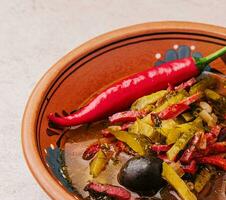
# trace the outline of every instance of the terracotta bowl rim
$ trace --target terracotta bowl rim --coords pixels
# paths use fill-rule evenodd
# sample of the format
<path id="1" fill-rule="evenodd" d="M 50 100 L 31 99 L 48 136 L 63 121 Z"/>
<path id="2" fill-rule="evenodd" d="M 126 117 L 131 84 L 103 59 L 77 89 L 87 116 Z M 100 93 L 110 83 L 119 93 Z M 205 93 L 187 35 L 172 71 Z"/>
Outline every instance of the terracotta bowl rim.
<path id="1" fill-rule="evenodd" d="M 97 37 L 74 49 L 62 58 L 48 70 L 36 85 L 31 94 L 28 101 L 24 112 L 21 132 L 23 153 L 27 164 L 31 172 L 38 183 L 51 198 L 57 200 L 65 199 L 70 200 L 80 199 L 78 197 L 74 197 L 65 190 L 49 173 L 41 160 L 36 143 L 36 129 L 37 115 L 35 114 L 40 108 L 41 101 L 43 100 L 45 94 L 57 76 L 61 74 L 64 69 L 76 60 L 88 53 L 94 50 L 113 42 L 115 42 L 125 38 L 137 36 L 143 34 L 166 32 L 171 32 L 176 29 L 179 32 L 185 32 L 205 34 L 216 37 L 222 38 L 226 38 L 226 28 L 217 26 L 199 23 L 187 22 L 165 21 L 161 22 L 150 22 L 131 26 L 115 30 Z"/>

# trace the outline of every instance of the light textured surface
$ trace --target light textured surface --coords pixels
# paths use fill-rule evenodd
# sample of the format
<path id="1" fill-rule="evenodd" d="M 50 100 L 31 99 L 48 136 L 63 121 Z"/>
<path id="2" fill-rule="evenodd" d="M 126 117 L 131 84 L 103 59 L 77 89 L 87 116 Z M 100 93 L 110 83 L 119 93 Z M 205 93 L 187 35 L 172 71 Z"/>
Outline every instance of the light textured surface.
<path id="1" fill-rule="evenodd" d="M 0 165 L 0 199 L 9 200 L 17 199 L 18 200 L 44 200 L 48 198 L 33 179 L 28 170 L 23 159 L 20 140 L 20 130 L 21 120 L 25 104 L 31 91 L 35 84 L 47 70 L 48 68 L 69 51 L 83 42 L 105 32 L 128 25 L 150 21 L 171 20 L 179 20 L 209 23 L 217 25 L 226 26 L 226 0 L 198 0 L 200 1 L 190 0 L 185 1 L 177 0 L 10 0 L 0 0 L 0 92 L 1 96 L 0 101 L 0 150 L 1 154 Z"/>

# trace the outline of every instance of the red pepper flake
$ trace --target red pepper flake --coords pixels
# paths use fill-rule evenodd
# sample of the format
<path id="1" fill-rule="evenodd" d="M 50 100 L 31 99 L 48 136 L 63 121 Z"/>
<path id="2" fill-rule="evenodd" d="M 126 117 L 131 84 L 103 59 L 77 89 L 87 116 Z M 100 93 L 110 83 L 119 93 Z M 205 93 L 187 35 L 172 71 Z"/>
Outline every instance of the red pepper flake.
<path id="1" fill-rule="evenodd" d="M 195 151 L 193 155 L 193 159 L 195 159 L 200 158 L 204 156 L 202 152 L 199 152 Z"/>
<path id="2" fill-rule="evenodd" d="M 160 145 L 156 144 L 153 144 L 150 148 L 152 149 L 150 150 L 157 152 L 157 153 L 162 152 L 166 152 L 173 146 L 171 145 L 162 145 L 158 144 Z"/>
<path id="3" fill-rule="evenodd" d="M 121 130 L 123 131 L 128 129 L 133 123 L 129 122 L 127 123 L 126 123 L 121 126 Z"/>
<path id="4" fill-rule="evenodd" d="M 193 95 L 184 99 L 178 103 L 176 104 L 174 104 L 168 107 L 164 110 L 158 114 L 159 118 L 167 120 L 165 119 L 168 119 L 175 118 L 185 111 L 191 108 L 188 106 L 192 103 L 193 103 L 199 99 L 200 97 L 200 93 L 197 93 Z"/>
<path id="5" fill-rule="evenodd" d="M 196 79 L 194 78 L 192 78 L 187 81 L 182 83 L 174 88 L 176 91 L 182 90 L 187 88 L 190 87 L 196 83 Z"/>
<path id="6" fill-rule="evenodd" d="M 183 169 L 185 173 L 194 174 L 196 173 L 197 169 L 197 164 L 195 160 L 192 160 L 189 165 L 183 165 L 182 168 Z"/>
<path id="7" fill-rule="evenodd" d="M 216 126 L 211 129 L 211 133 L 216 137 L 218 137 L 219 134 L 221 130 L 221 127 L 218 125 Z"/>
<path id="8" fill-rule="evenodd" d="M 126 147 L 126 145 L 121 141 L 117 141 L 115 145 L 118 149 L 120 152 L 124 151 Z"/>
<path id="9" fill-rule="evenodd" d="M 121 187 L 117 186 L 115 186 L 107 184 L 103 184 L 91 182 L 84 188 L 84 190 L 89 192 L 92 193 L 92 192 L 97 193 L 104 194 L 110 197 L 112 197 L 118 200 L 129 200 L 131 198 L 131 194 L 125 189 Z"/>
<path id="10" fill-rule="evenodd" d="M 104 129 L 102 130 L 101 131 L 101 132 L 103 136 L 104 137 L 108 138 L 113 137 L 113 136 L 108 129 Z"/>
<path id="11" fill-rule="evenodd" d="M 145 112 L 139 111 L 126 111 L 122 112 L 116 113 L 115 114 L 109 117 L 109 121 L 112 123 L 125 122 L 134 122 L 137 118 L 145 116 Z"/>
<path id="12" fill-rule="evenodd" d="M 159 117 L 164 120 L 169 119 L 175 118 L 182 113 L 187 110 L 191 108 L 187 105 L 183 103 L 177 103 L 179 104 L 174 104 L 168 107 L 164 110 L 158 114 Z"/>
<path id="13" fill-rule="evenodd" d="M 218 167 L 226 171 L 226 159 L 222 158 L 223 157 L 216 155 L 212 155 L 214 156 L 209 156 L 198 158 L 196 160 L 198 163 L 207 164 L 213 165 Z"/>
<path id="14" fill-rule="evenodd" d="M 195 94 L 186 98 L 181 101 L 179 102 L 181 103 L 185 103 L 183 104 L 189 105 L 195 102 L 199 99 L 200 99 L 201 95 L 201 93 L 199 92 Z"/>
<path id="15" fill-rule="evenodd" d="M 100 150 L 101 146 L 99 143 L 95 143 L 97 144 L 93 144 L 88 147 L 83 154 L 82 157 L 84 160 L 88 160 L 92 159 L 99 150 Z"/>
<path id="16" fill-rule="evenodd" d="M 124 143 L 121 141 L 117 141 L 115 144 L 115 145 L 117 148 L 117 154 L 121 153 L 119 152 L 124 152 L 128 154 L 129 155 L 133 155 L 133 156 L 137 155 L 135 151 L 134 151 Z"/>
<path id="17" fill-rule="evenodd" d="M 173 91 L 174 90 L 174 86 L 172 84 L 168 83 L 168 86 L 167 91 Z"/>
<path id="18" fill-rule="evenodd" d="M 108 137 L 113 137 L 113 136 L 108 129 L 105 129 L 101 130 L 101 132 L 103 136 L 103 137 L 110 138 Z M 126 130 L 134 123 L 128 122 L 130 123 L 126 123 L 119 127 L 119 130 L 122 131 Z"/>
<path id="19" fill-rule="evenodd" d="M 194 154 L 196 151 L 196 147 L 200 140 L 200 134 L 196 134 L 191 141 L 190 146 L 185 150 L 180 159 L 181 162 L 184 163 L 189 163 L 193 158 Z"/>
<path id="20" fill-rule="evenodd" d="M 208 146 L 210 144 L 211 144 L 215 143 L 217 140 L 219 133 L 220 135 L 221 128 L 218 124 L 217 126 L 213 127 L 210 132 L 205 134 L 206 136 Z"/>
<path id="21" fill-rule="evenodd" d="M 205 133 L 202 133 L 200 139 L 198 146 L 198 149 L 203 150 L 205 150 L 207 147 L 207 139 Z"/>
<path id="22" fill-rule="evenodd" d="M 209 146 L 208 146 L 205 152 L 205 155 L 214 154 L 222 153 L 226 153 L 226 142 L 218 142 L 213 144 Z"/>

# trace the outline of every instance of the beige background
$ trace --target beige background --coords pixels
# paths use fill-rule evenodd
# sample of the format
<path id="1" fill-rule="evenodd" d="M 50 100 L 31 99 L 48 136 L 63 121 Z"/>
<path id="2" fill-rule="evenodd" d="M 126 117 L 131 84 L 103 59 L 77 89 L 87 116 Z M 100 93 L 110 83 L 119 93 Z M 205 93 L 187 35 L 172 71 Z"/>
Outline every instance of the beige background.
<path id="1" fill-rule="evenodd" d="M 28 97 L 35 84 L 47 69 L 70 50 L 89 39 L 113 29 L 133 24 L 150 21 L 173 20 L 182 20 L 208 23 L 226 27 L 226 0 L 147 0 L 0 0 L 0 92 L 1 96 L 0 101 L 0 196 L 0 200 L 44 200 L 48 198 L 33 179 L 30 174 L 23 160 L 20 141 L 20 127 L 23 110 Z"/>

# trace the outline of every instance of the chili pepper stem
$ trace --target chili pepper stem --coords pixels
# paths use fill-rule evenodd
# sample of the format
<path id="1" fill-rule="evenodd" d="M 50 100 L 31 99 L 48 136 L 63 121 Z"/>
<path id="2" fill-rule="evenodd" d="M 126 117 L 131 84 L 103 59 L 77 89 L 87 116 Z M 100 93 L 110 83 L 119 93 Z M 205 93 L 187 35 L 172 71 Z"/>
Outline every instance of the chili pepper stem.
<path id="1" fill-rule="evenodd" d="M 210 63 L 219 57 L 220 57 L 225 54 L 226 54 L 226 46 L 213 53 L 203 58 L 194 58 L 196 62 L 196 66 L 198 67 L 200 71 L 204 71 L 202 70 Z"/>

